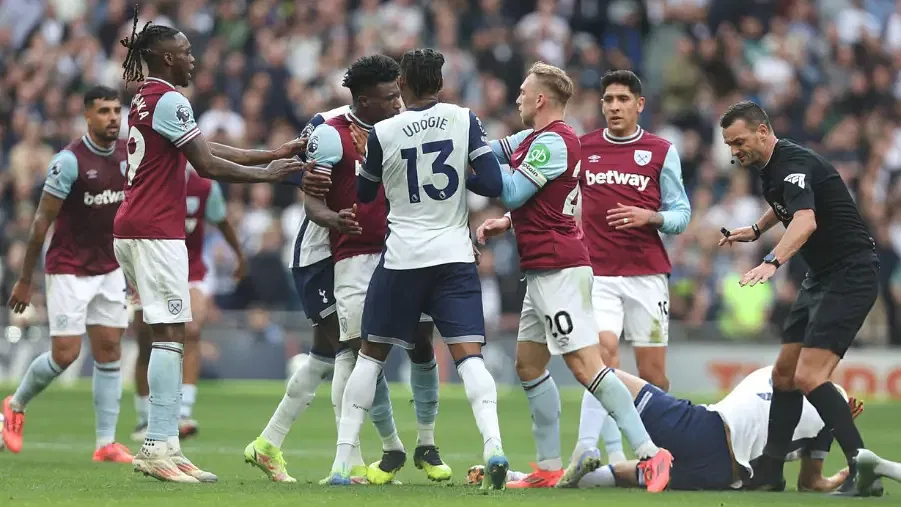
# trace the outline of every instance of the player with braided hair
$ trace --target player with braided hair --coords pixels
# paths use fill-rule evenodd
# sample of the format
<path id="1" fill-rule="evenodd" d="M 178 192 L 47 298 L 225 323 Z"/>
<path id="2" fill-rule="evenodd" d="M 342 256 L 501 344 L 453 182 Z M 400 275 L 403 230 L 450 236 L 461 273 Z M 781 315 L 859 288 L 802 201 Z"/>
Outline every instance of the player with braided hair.
<path id="1" fill-rule="evenodd" d="M 143 81 L 134 96 L 130 107 L 125 198 L 116 215 L 113 228 L 115 256 L 130 284 L 136 289 L 143 308 L 143 320 L 151 328 L 152 344 L 147 376 L 151 395 L 146 438 L 133 463 L 135 470 L 163 481 L 190 483 L 217 481 L 216 476 L 193 465 L 180 450 L 178 418 L 184 344 L 186 337 L 185 322 L 192 322 L 188 253 L 185 245 L 186 193 L 186 161 L 202 176 L 233 182 L 273 182 L 303 171 L 305 165 L 294 159 L 275 160 L 277 152 L 251 152 L 224 147 L 212 148 L 198 129 L 190 103 L 175 87 L 188 87 L 194 66 L 190 43 L 184 34 L 174 29 L 148 23 L 138 32 L 136 8 L 132 34 L 121 42 L 128 50 L 123 66 L 125 82 Z M 227 160 L 234 157 L 245 163 L 271 162 L 267 168 L 249 167 Z M 143 71 L 143 64 L 147 64 L 147 77 Z"/>

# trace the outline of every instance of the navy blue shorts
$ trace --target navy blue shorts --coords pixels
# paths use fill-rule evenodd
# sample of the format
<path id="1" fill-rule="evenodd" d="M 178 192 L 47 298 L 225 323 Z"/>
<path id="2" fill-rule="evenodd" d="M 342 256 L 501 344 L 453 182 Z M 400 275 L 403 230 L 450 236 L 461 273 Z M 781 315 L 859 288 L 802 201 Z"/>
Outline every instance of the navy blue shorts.
<path id="1" fill-rule="evenodd" d="M 728 490 L 733 480 L 732 459 L 726 439 L 725 425 L 719 414 L 702 406 L 693 405 L 690 401 L 678 399 L 664 392 L 655 386 L 648 384 L 640 392 L 635 402 L 636 407 L 648 433 L 655 444 L 670 451 L 674 458 L 669 488 L 675 490 Z"/>
<path id="2" fill-rule="evenodd" d="M 430 316 L 443 339 L 448 344 L 470 342 L 484 343 L 485 328 L 482 302 L 481 283 L 474 263 L 452 263 L 410 270 L 389 270 L 380 264 L 374 272 L 367 292 L 362 319 L 362 338 L 368 341 L 398 345 L 406 349 L 414 348 L 417 328 L 422 312 Z"/>
<path id="3" fill-rule="evenodd" d="M 305 313 L 310 321 L 316 324 L 332 314 L 336 311 L 334 292 L 334 264 L 332 258 L 326 258 L 308 266 L 291 268 L 296 289 Z"/>

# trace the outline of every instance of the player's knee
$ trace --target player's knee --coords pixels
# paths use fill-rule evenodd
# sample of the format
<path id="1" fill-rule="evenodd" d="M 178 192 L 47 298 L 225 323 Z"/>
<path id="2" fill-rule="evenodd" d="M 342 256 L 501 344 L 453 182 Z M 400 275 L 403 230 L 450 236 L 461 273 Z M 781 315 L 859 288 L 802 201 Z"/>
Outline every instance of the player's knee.
<path id="1" fill-rule="evenodd" d="M 121 356 L 121 347 L 120 340 L 112 337 L 108 337 L 92 343 L 92 351 L 95 361 L 102 363 L 106 363 L 120 360 Z"/>
<path id="2" fill-rule="evenodd" d="M 538 378 L 544 373 L 545 369 L 544 365 L 539 365 L 533 364 L 529 361 L 518 357 L 515 362 L 515 367 L 518 375 L 521 382 L 529 382 Z"/>
<path id="3" fill-rule="evenodd" d="M 64 370 L 77 360 L 81 351 L 81 336 L 77 337 L 55 337 L 53 338 L 51 355 L 55 363 Z"/>
<path id="4" fill-rule="evenodd" d="M 793 384 L 795 389 L 799 389 L 805 394 L 809 393 L 827 381 L 828 381 L 828 372 L 822 372 L 801 368 L 797 368 L 793 377 Z"/>
<path id="5" fill-rule="evenodd" d="M 199 343 L 202 329 L 202 323 L 196 321 L 189 322 L 185 324 L 185 342 L 188 343 L 189 342 L 194 344 Z"/>
<path id="6" fill-rule="evenodd" d="M 795 380 L 795 371 L 787 368 L 780 368 L 778 363 L 773 367 L 772 374 L 772 381 L 774 389 L 782 391 L 791 391 L 796 389 Z"/>
<path id="7" fill-rule="evenodd" d="M 435 359 L 434 349 L 431 342 L 432 341 L 420 339 L 414 344 L 414 348 L 406 351 L 411 362 L 415 364 L 424 364 L 429 363 Z"/>

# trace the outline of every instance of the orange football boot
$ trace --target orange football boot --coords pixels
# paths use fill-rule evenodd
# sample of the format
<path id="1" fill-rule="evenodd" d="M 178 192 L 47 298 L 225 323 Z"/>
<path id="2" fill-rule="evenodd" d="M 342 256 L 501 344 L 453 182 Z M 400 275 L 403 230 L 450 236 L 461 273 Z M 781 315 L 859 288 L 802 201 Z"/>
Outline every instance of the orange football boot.
<path id="1" fill-rule="evenodd" d="M 646 460 L 641 461 L 638 466 L 643 474 L 647 491 L 653 493 L 658 493 L 664 491 L 670 480 L 670 476 L 673 460 L 672 454 L 666 449 L 660 448 L 655 456 Z"/>
<path id="2" fill-rule="evenodd" d="M 93 455 L 93 462 L 132 463 L 133 457 L 128 448 L 121 444 L 114 442 L 97 449 Z"/>
<path id="3" fill-rule="evenodd" d="M 7 396 L 4 401 L 2 408 L 4 417 L 3 440 L 6 447 L 11 453 L 20 453 L 22 448 L 23 440 L 23 431 L 25 419 L 25 413 L 14 411 L 11 406 L 12 396 Z"/>
<path id="4" fill-rule="evenodd" d="M 564 473 L 564 469 L 554 470 L 540 470 L 535 463 L 530 463 L 534 471 L 521 480 L 507 482 L 507 488 L 513 489 L 536 488 L 551 488 L 555 487 L 557 483 Z"/>

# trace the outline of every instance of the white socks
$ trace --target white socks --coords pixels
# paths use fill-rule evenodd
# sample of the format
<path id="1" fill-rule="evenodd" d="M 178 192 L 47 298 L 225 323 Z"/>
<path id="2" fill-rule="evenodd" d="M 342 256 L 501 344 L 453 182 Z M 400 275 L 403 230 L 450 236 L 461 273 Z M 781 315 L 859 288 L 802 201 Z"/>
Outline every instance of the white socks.
<path id="1" fill-rule="evenodd" d="M 384 364 L 360 353 L 347 383 L 342 402 L 342 409 L 340 421 L 338 427 L 338 446 L 333 470 L 340 470 L 355 465 L 351 461 L 353 449 L 359 450 L 359 434 L 364 420 L 367 414 L 371 409 L 375 395 L 377 381 Z"/>
<path id="2" fill-rule="evenodd" d="M 193 407 L 196 402 L 197 396 L 197 386 L 192 384 L 182 384 L 181 389 L 182 395 L 179 414 L 180 418 L 188 419 L 191 418 Z"/>
<path id="3" fill-rule="evenodd" d="M 606 465 L 584 476 L 578 483 L 578 488 L 605 487 L 615 487 L 616 485 L 615 475 L 613 469 L 613 465 Z"/>
<path id="4" fill-rule="evenodd" d="M 464 359 L 457 366 L 457 370 L 464 385 L 465 391 L 472 408 L 476 423 L 483 438 L 483 458 L 487 461 L 491 456 L 503 454 L 497 411 L 497 392 L 495 382 L 487 369 L 481 356 L 472 356 Z"/>
<path id="5" fill-rule="evenodd" d="M 314 398 L 316 390 L 323 381 L 335 369 L 333 360 L 310 355 L 294 373 L 288 383 L 285 394 L 261 435 L 267 442 L 280 449 L 294 422 L 306 409 Z"/>
<path id="6" fill-rule="evenodd" d="M 354 368 L 356 360 L 352 350 L 347 349 L 338 352 L 335 358 L 333 377 L 331 388 L 331 396 L 336 422 L 336 426 L 340 426 L 342 410 L 342 403 L 343 397 L 348 380 Z M 365 464 L 362 457 L 359 440 L 357 440 L 354 447 L 351 451 L 350 461 L 352 466 Z"/>

